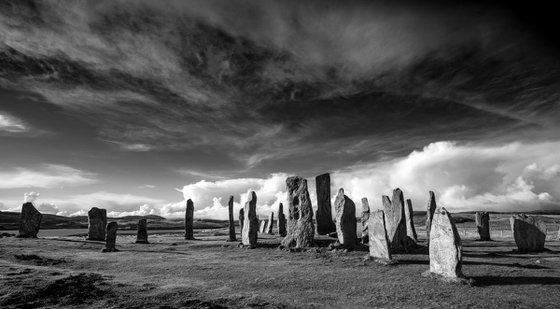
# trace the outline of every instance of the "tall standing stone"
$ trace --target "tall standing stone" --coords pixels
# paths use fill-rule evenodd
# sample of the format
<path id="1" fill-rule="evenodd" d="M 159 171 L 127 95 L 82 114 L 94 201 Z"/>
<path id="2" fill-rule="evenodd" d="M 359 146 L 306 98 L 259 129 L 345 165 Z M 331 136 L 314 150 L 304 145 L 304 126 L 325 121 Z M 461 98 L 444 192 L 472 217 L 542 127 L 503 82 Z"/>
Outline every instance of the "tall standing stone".
<path id="1" fill-rule="evenodd" d="M 407 232 L 405 216 L 404 198 L 401 190 L 398 188 L 393 191 L 393 201 L 387 196 L 383 196 L 382 201 L 384 208 L 385 218 L 387 230 L 391 248 L 395 252 L 402 251 L 406 251 L 406 249 L 412 245 L 413 240 L 407 236 Z"/>
<path id="2" fill-rule="evenodd" d="M 237 241 L 236 236 L 235 228 L 234 215 L 234 208 L 233 210 L 234 202 L 234 196 L 230 196 L 228 202 L 228 207 L 229 227 L 229 237 L 228 241 L 232 242 L 233 241 Z"/>
<path id="3" fill-rule="evenodd" d="M 188 199 L 186 204 L 185 219 L 185 240 L 194 240 L 193 224 L 194 216 L 194 205 L 192 200 Z"/>
<path id="4" fill-rule="evenodd" d="M 116 248 L 116 239 L 118 226 L 117 222 L 111 222 L 107 225 L 106 230 L 106 247 L 101 251 L 104 252 L 114 252 L 118 251 Z"/>
<path id="5" fill-rule="evenodd" d="M 342 187 L 338 192 L 337 196 L 335 200 L 336 220 L 336 224 L 335 222 L 337 232 L 338 242 L 346 248 L 351 249 L 355 248 L 357 236 L 356 230 L 357 224 L 355 214 L 355 205 L 352 200 L 345 195 Z"/>
<path id="6" fill-rule="evenodd" d="M 414 224 L 413 217 L 413 210 L 412 203 L 410 199 L 406 199 L 407 205 L 405 209 L 405 213 L 407 229 L 407 236 L 417 241 L 417 235 Z"/>
<path id="7" fill-rule="evenodd" d="M 240 229 L 241 231 L 243 230 L 244 222 L 244 208 L 241 208 L 239 211 L 239 217 L 238 217 Z"/>
<path id="8" fill-rule="evenodd" d="M 256 248 L 257 244 L 258 235 L 259 221 L 257 217 L 256 210 L 257 197 L 255 192 L 251 191 L 248 196 L 248 200 L 245 204 L 244 209 L 244 223 L 242 231 L 242 244 L 251 248 Z"/>
<path id="9" fill-rule="evenodd" d="M 283 212 L 283 204 L 281 203 L 279 204 L 278 217 L 278 232 L 279 236 L 284 237 L 285 237 L 287 233 L 286 228 L 286 218 Z"/>
<path id="10" fill-rule="evenodd" d="M 429 242 L 430 236 L 430 232 L 432 219 L 435 211 L 437 207 L 436 202 L 435 195 L 433 191 L 429 191 L 429 199 L 427 204 L 426 221 L 426 227 L 425 225 L 426 234 L 428 242 Z"/>
<path id="11" fill-rule="evenodd" d="M 491 239 L 490 235 L 489 218 L 489 213 L 487 212 L 476 212 L 475 216 L 475 220 L 479 237 L 479 240 L 484 241 L 490 241 Z"/>
<path id="12" fill-rule="evenodd" d="M 313 211 L 308 191 L 307 182 L 304 178 L 297 176 L 291 176 L 286 179 L 286 183 L 288 194 L 289 209 L 288 220 L 288 229 L 286 237 L 283 240 L 281 244 L 284 247 L 289 249 L 294 248 L 302 248 L 312 246 L 314 242 L 314 234 Z"/>
<path id="13" fill-rule="evenodd" d="M 362 244 L 367 244 L 368 242 L 369 235 L 368 234 L 368 222 L 370 214 L 370 210 L 369 205 L 367 198 L 363 197 L 361 201 L 362 201 L 362 212 L 361 216 L 362 234 Z"/>
<path id="14" fill-rule="evenodd" d="M 455 225 L 451 216 L 444 207 L 437 209 L 434 213 L 432 220 L 429 247 L 430 269 L 425 275 L 434 274 L 447 281 L 456 281 L 463 277 L 462 270 L 462 247 L 460 238 Z"/>
<path id="15" fill-rule="evenodd" d="M 260 222 L 259 233 L 265 233 L 267 223 L 266 218 L 265 220 L 261 220 Z"/>
<path id="16" fill-rule="evenodd" d="M 371 213 L 368 219 L 368 224 L 369 243 L 369 256 L 375 259 L 387 262 L 392 260 L 390 249 L 389 241 L 386 228 L 384 212 L 382 210 L 378 210 Z"/>
<path id="17" fill-rule="evenodd" d="M 22 208 L 20 218 L 19 229 L 17 237 L 22 238 L 36 238 L 39 231 L 42 218 L 42 214 L 35 208 L 31 202 L 27 202 L 22 205 Z"/>
<path id="18" fill-rule="evenodd" d="M 523 214 L 511 216 L 510 220 L 513 236 L 519 252 L 540 252 L 545 251 L 546 225 L 540 218 L 532 216 L 527 216 Z"/>
<path id="19" fill-rule="evenodd" d="M 138 221 L 137 232 L 137 236 L 136 243 L 148 244 L 149 243 L 148 241 L 147 224 L 147 220 L 145 219 L 141 219 Z"/>
<path id="20" fill-rule="evenodd" d="M 274 212 L 271 212 L 268 219 L 265 233 L 268 234 L 273 234 L 274 220 Z"/>
<path id="21" fill-rule="evenodd" d="M 336 231 L 336 227 L 333 221 L 332 216 L 331 198 L 330 191 L 330 176 L 328 172 L 324 174 L 320 175 L 315 178 L 316 184 L 316 188 L 318 208 L 316 213 L 317 231 L 318 235 L 325 235 Z"/>
<path id="22" fill-rule="evenodd" d="M 101 209 L 96 207 L 92 207 L 88 212 L 88 235 L 87 240 L 97 240 L 101 241 L 105 240 L 107 220 L 106 209 Z"/>

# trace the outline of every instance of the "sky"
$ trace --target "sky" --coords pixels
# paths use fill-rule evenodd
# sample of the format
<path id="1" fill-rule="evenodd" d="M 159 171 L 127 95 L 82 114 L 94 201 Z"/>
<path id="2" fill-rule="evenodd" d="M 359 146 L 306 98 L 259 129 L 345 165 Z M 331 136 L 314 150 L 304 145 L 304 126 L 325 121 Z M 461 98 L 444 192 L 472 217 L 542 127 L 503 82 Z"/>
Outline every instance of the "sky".
<path id="1" fill-rule="evenodd" d="M 332 198 L 340 187 L 360 207 L 359 199 L 367 196 L 371 209 L 382 208 L 381 197 L 399 186 L 418 211 L 425 209 L 429 190 L 435 191 L 438 204 L 452 211 L 523 211 L 560 209 L 560 48 L 553 11 L 537 0 L 531 8 L 500 1 L 389 1 L 297 1 L 239 0 L 159 1 L 135 0 L 64 1 L 0 0 L 0 210 L 19 211 L 25 193 L 37 198 L 34 203 L 44 214 L 83 215 L 92 207 L 107 208 L 109 216 L 154 214 L 172 218 L 184 216 L 185 199 L 193 199 L 196 217 L 226 219 L 228 196 L 234 195 L 236 212 L 243 204 L 250 189 L 257 193 L 258 214 L 264 217 L 286 199 L 285 177 L 299 175 L 308 179 L 311 197 L 315 201 L 314 176 L 330 171 Z"/>

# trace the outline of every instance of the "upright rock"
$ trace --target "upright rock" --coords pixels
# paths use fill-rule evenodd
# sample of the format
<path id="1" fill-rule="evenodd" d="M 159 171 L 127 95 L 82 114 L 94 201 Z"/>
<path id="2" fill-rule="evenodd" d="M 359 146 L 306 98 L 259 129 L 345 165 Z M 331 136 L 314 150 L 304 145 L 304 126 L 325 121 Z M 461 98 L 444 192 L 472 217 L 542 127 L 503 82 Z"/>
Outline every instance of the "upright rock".
<path id="1" fill-rule="evenodd" d="M 116 248 L 116 239 L 118 226 L 117 222 L 111 222 L 107 225 L 106 242 L 106 247 L 101 251 L 104 252 L 114 252 L 118 251 Z"/>
<path id="2" fill-rule="evenodd" d="M 407 236 L 411 238 L 416 241 L 418 240 L 417 235 L 414 224 L 413 217 L 413 210 L 412 203 L 410 199 L 407 199 L 406 202 L 407 202 L 407 206 L 405 209 L 405 213 L 407 229 Z"/>
<path id="3" fill-rule="evenodd" d="M 96 207 L 92 207 L 88 212 L 88 235 L 87 240 L 96 240 L 101 241 L 105 240 L 106 232 L 107 220 L 106 209 L 101 209 Z"/>
<path id="4" fill-rule="evenodd" d="M 185 219 L 185 240 L 194 240 L 193 224 L 194 216 L 194 205 L 192 200 L 188 199 L 186 204 Z"/>
<path id="5" fill-rule="evenodd" d="M 19 234 L 15 237 L 24 238 L 36 238 L 39 231 L 42 218 L 42 214 L 37 210 L 31 202 L 27 202 L 22 205 L 21 216 L 20 214 Z"/>
<path id="6" fill-rule="evenodd" d="M 398 188 L 393 191 L 393 201 L 387 196 L 382 196 L 382 201 L 384 208 L 385 219 L 391 250 L 394 252 L 406 251 L 409 247 L 413 246 L 413 240 L 407 236 L 407 230 L 405 216 L 404 198 L 401 190 Z"/>
<path id="7" fill-rule="evenodd" d="M 527 216 L 523 214 L 511 216 L 510 220 L 513 236 L 519 252 L 540 252 L 545 251 L 546 225 L 540 218 L 532 216 Z"/>
<path id="8" fill-rule="evenodd" d="M 316 189 L 317 197 L 318 209 L 316 213 L 317 231 L 318 235 L 326 235 L 336 231 L 335 224 L 332 219 L 332 213 L 330 189 L 330 177 L 329 173 L 325 173 L 316 177 Z"/>
<path id="9" fill-rule="evenodd" d="M 274 220 L 274 212 L 271 212 L 268 219 L 265 233 L 268 234 L 273 234 Z"/>
<path id="10" fill-rule="evenodd" d="M 261 220 L 260 222 L 259 233 L 260 233 L 264 234 L 266 230 L 267 221 L 265 220 Z"/>
<path id="11" fill-rule="evenodd" d="M 287 233 L 286 230 L 286 218 L 283 212 L 283 205 L 281 202 L 279 205 L 277 225 L 278 225 L 278 232 L 279 236 L 284 237 L 285 237 Z"/>
<path id="12" fill-rule="evenodd" d="M 240 229 L 241 231 L 243 230 L 244 222 L 244 208 L 241 208 L 239 211 L 239 217 L 238 217 Z"/>
<path id="13" fill-rule="evenodd" d="M 491 239 L 490 235 L 489 218 L 489 213 L 487 212 L 476 212 L 475 216 L 475 220 L 479 237 L 479 240 L 484 241 L 490 241 Z"/>
<path id="14" fill-rule="evenodd" d="M 460 281 L 460 278 L 463 278 L 462 269 L 462 251 L 461 240 L 457 231 L 456 227 L 450 214 L 443 207 L 437 209 L 434 213 L 432 220 L 429 247 L 430 269 L 425 275 L 434 274 L 446 281 Z"/>
<path id="15" fill-rule="evenodd" d="M 297 176 L 293 176 L 286 179 L 286 183 L 288 194 L 289 209 L 288 220 L 288 229 L 286 237 L 283 240 L 281 244 L 284 248 L 292 249 L 293 248 L 302 248 L 312 246 L 314 242 L 314 234 L 313 211 L 308 191 L 307 182 L 304 178 Z"/>
<path id="16" fill-rule="evenodd" d="M 388 262 L 392 261 L 392 258 L 389 246 L 389 241 L 386 228 L 384 212 L 381 210 L 370 213 L 367 224 L 368 226 L 369 242 L 369 256 L 382 262 Z"/>
<path id="17" fill-rule="evenodd" d="M 430 232 L 432 219 L 435 211 L 437 207 L 436 202 L 435 195 L 433 191 L 429 191 L 429 199 L 427 204 L 426 221 L 426 227 L 425 225 L 426 234 L 428 242 L 429 242 L 430 236 Z"/>
<path id="18" fill-rule="evenodd" d="M 137 236 L 136 243 L 148 244 L 149 243 L 148 241 L 147 224 L 147 220 L 145 219 L 141 219 L 138 221 L 137 232 Z"/>
<path id="19" fill-rule="evenodd" d="M 235 226 L 233 210 L 234 202 L 234 196 L 230 196 L 228 202 L 228 207 L 229 227 L 229 237 L 228 241 L 233 242 L 233 241 L 237 241 L 236 237 Z"/>
<path id="20" fill-rule="evenodd" d="M 258 234 L 258 228 L 259 221 L 257 217 L 256 210 L 257 197 L 255 192 L 251 191 L 248 196 L 248 200 L 245 204 L 244 209 L 244 223 L 242 231 L 242 244 L 251 248 L 256 248 L 257 244 Z"/>
<path id="21" fill-rule="evenodd" d="M 342 187 L 338 192 L 337 196 L 335 200 L 336 220 L 336 226 L 338 241 L 342 246 L 348 249 L 352 249 L 355 248 L 357 238 L 356 231 L 357 225 L 355 213 L 355 205 L 352 200 L 345 195 Z"/>
<path id="22" fill-rule="evenodd" d="M 362 244 L 367 244 L 368 242 L 369 235 L 368 234 L 368 222 L 370 214 L 370 210 L 369 205 L 367 198 L 363 197 L 361 201 L 362 201 L 362 212 L 361 216 L 362 234 Z"/>

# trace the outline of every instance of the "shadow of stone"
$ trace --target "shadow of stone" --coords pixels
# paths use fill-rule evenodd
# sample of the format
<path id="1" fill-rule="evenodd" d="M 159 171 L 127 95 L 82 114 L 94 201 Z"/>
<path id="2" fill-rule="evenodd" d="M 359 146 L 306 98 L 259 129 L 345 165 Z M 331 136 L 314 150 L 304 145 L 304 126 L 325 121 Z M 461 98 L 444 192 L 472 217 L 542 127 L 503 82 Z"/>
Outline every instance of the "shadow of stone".
<path id="1" fill-rule="evenodd" d="M 474 286 L 481 286 L 504 285 L 560 285 L 560 277 L 511 277 L 489 276 L 480 276 L 476 277 L 471 277 L 474 281 Z"/>
<path id="2" fill-rule="evenodd" d="M 489 265 L 494 266 L 509 267 L 514 268 L 535 269 L 551 269 L 548 267 L 539 265 L 527 264 L 529 265 L 524 265 L 517 263 L 506 264 L 498 263 L 485 262 L 467 261 L 462 261 L 463 265 Z"/>

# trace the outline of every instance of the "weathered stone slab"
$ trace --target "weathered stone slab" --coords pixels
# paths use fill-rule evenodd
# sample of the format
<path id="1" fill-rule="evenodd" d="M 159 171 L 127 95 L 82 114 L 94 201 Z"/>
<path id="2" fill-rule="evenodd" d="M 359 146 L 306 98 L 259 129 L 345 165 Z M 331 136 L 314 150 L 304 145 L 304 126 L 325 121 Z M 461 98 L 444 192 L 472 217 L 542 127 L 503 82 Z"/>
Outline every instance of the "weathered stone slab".
<path id="1" fill-rule="evenodd" d="M 117 234 L 118 226 L 117 222 L 111 222 L 107 225 L 106 230 L 106 246 L 103 250 L 102 248 L 102 252 L 117 252 L 116 245 L 116 238 Z"/>
<path id="2" fill-rule="evenodd" d="M 192 200 L 188 199 L 186 204 L 185 219 L 185 240 L 194 240 L 193 222 L 194 218 L 194 204 Z"/>
<path id="3" fill-rule="evenodd" d="M 239 211 L 239 217 L 238 217 L 240 229 L 241 231 L 243 230 L 244 222 L 244 208 L 241 208 Z"/>
<path id="4" fill-rule="evenodd" d="M 331 199 L 330 188 L 330 176 L 329 173 L 327 173 L 315 177 L 316 184 L 316 188 L 318 208 L 316 213 L 317 231 L 318 235 L 326 235 L 336 231 L 335 223 L 333 222 L 332 215 Z"/>
<path id="5" fill-rule="evenodd" d="M 430 268 L 429 273 L 436 275 L 446 281 L 458 281 L 464 277 L 462 273 L 462 247 L 460 238 L 452 218 L 448 211 L 442 207 L 435 210 L 432 220 L 429 247 Z"/>
<path id="6" fill-rule="evenodd" d="M 137 236 L 136 243 L 148 244 L 149 243 L 148 241 L 147 224 L 147 220 L 145 219 L 141 219 L 138 221 L 137 232 Z"/>
<path id="7" fill-rule="evenodd" d="M 256 210 L 257 197 L 255 192 L 251 191 L 248 196 L 248 200 L 245 204 L 244 209 L 244 223 L 242 231 L 242 244 L 250 248 L 256 248 L 257 244 L 258 236 L 259 221 L 257 217 Z"/>
<path id="8" fill-rule="evenodd" d="M 266 229 L 266 234 L 273 234 L 274 220 L 274 212 L 271 212 L 268 219 Z"/>
<path id="9" fill-rule="evenodd" d="M 97 240 L 101 241 L 105 240 L 106 234 L 106 228 L 107 222 L 106 209 L 101 209 L 96 207 L 92 207 L 88 212 L 88 235 L 87 240 Z"/>
<path id="10" fill-rule="evenodd" d="M 228 211 L 229 237 L 227 241 L 231 242 L 236 241 L 237 241 L 236 236 L 235 226 L 234 215 L 234 208 L 233 210 L 234 204 L 234 196 L 230 196 L 228 202 Z"/>
<path id="11" fill-rule="evenodd" d="M 413 218 L 413 211 L 412 202 L 410 199 L 406 199 L 407 205 L 405 209 L 405 214 L 407 230 L 407 236 L 411 238 L 416 241 L 418 240 L 417 238 L 417 234 L 415 228 Z"/>
<path id="12" fill-rule="evenodd" d="M 265 233 L 266 229 L 267 221 L 265 220 L 261 220 L 260 222 L 259 233 Z"/>
<path id="13" fill-rule="evenodd" d="M 361 237 L 362 241 L 362 244 L 367 244 L 368 242 L 369 235 L 368 234 L 368 222 L 370 214 L 369 202 L 368 202 L 367 198 L 363 197 L 361 201 L 362 201 L 362 208 L 361 219 L 362 233 Z"/>
<path id="14" fill-rule="evenodd" d="M 426 220 L 426 224 L 425 228 L 428 242 L 429 242 L 430 236 L 430 231 L 433 215 L 437 207 L 436 202 L 435 195 L 433 191 L 429 191 L 429 199 L 427 205 Z"/>
<path id="15" fill-rule="evenodd" d="M 372 258 L 381 260 L 383 262 L 387 262 L 392 261 L 392 256 L 391 256 L 389 240 L 387 235 L 384 212 L 382 210 L 378 210 L 370 213 L 368 220 L 369 248 L 369 256 Z"/>
<path id="16" fill-rule="evenodd" d="M 545 251 L 546 225 L 542 219 L 534 216 L 527 216 L 523 214 L 511 216 L 510 220 L 513 236 L 519 252 L 540 252 Z"/>
<path id="17" fill-rule="evenodd" d="M 477 240 L 484 241 L 491 241 L 490 233 L 489 220 L 489 213 L 487 212 L 476 212 L 475 216 L 475 220 L 479 237 L 479 239 Z"/>
<path id="18" fill-rule="evenodd" d="M 279 204 L 278 217 L 278 232 L 279 236 L 284 237 L 285 237 L 287 233 L 286 228 L 286 218 L 283 212 L 283 204 L 281 203 Z"/>
<path id="19" fill-rule="evenodd" d="M 412 246 L 414 241 L 407 236 L 406 220 L 405 215 L 404 199 L 402 191 L 398 188 L 393 191 L 393 201 L 387 196 L 383 196 L 382 201 L 384 208 L 386 226 L 392 252 L 398 252 L 405 251 Z"/>
<path id="20" fill-rule="evenodd" d="M 39 231 L 42 218 L 42 214 L 37 210 L 31 202 L 27 202 L 22 205 L 22 208 L 20 218 L 19 228 L 18 235 L 15 237 L 22 238 L 36 238 Z"/>
<path id="21" fill-rule="evenodd" d="M 282 241 L 281 246 L 288 249 L 298 249 L 308 247 L 314 245 L 314 234 L 313 211 L 308 191 L 307 182 L 304 178 L 297 176 L 293 176 L 286 179 L 286 183 L 288 194 L 289 209 L 288 220 L 288 229 L 286 237 Z"/>
<path id="22" fill-rule="evenodd" d="M 338 242 L 344 247 L 348 249 L 354 249 L 356 244 L 357 236 L 356 229 L 357 225 L 355 213 L 355 205 L 353 201 L 344 194 L 344 190 L 340 188 L 335 201 L 336 219 L 335 226 L 336 226 Z"/>

